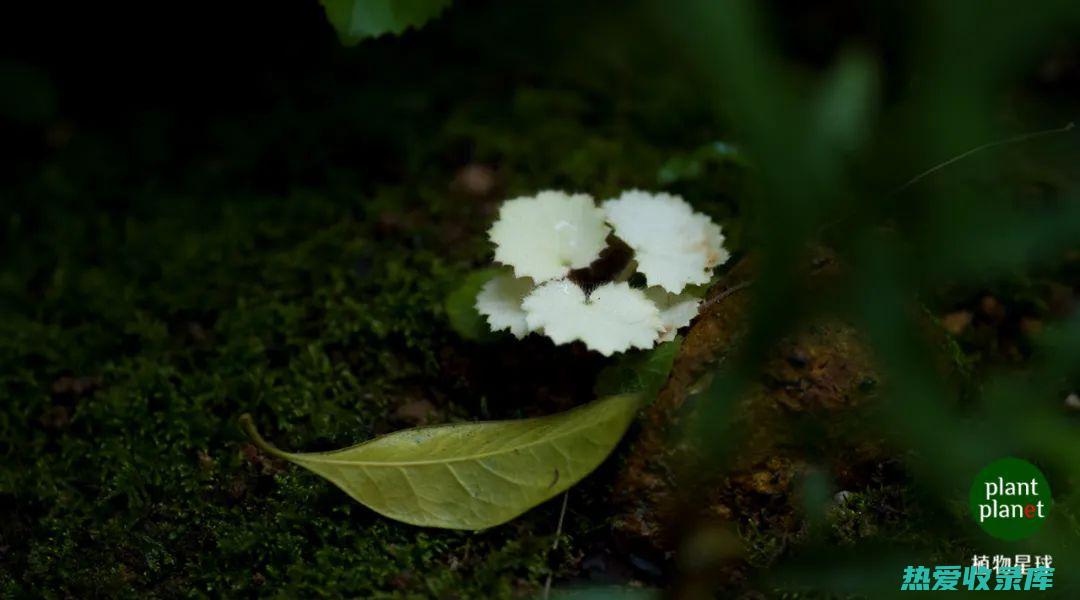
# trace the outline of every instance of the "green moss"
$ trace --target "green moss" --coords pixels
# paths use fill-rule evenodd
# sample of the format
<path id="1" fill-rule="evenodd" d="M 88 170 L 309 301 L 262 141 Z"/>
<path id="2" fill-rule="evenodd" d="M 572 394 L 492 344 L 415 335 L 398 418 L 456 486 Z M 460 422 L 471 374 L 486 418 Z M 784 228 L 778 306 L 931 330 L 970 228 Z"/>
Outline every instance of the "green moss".
<path id="1" fill-rule="evenodd" d="M 439 349 L 457 343 L 443 322 L 442 297 L 465 267 L 424 248 L 408 251 L 367 242 L 369 228 L 308 197 L 301 212 L 292 201 L 263 200 L 259 205 L 226 207 L 205 226 L 155 219 L 141 224 L 131 244 L 106 255 L 99 267 L 56 267 L 73 273 L 44 292 L 50 300 L 36 314 L 5 322 L 0 349 L 5 360 L 2 432 L 6 459 L 0 470 L 5 517 L 2 527 L 5 593 L 140 596 L 145 592 L 173 595 L 251 592 L 261 587 L 283 597 L 340 594 L 364 596 L 393 591 L 419 593 L 469 590 L 478 595 L 506 596 L 514 585 L 535 585 L 546 570 L 543 537 L 519 536 L 508 530 L 475 536 L 421 530 L 391 523 L 361 508 L 321 480 L 246 452 L 235 416 L 252 409 L 283 445 L 300 448 L 347 444 L 393 426 L 387 421 L 404 388 L 442 385 Z M 81 394 L 54 391 L 64 373 L 100 380 Z M 271 228 L 259 213 L 276 209 L 302 213 Z"/>

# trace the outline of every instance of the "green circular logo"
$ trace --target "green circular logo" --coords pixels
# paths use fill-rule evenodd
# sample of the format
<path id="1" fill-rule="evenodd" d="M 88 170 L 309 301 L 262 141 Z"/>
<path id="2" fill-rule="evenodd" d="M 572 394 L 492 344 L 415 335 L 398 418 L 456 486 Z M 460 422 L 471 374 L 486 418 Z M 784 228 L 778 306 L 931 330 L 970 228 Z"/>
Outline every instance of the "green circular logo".
<path id="1" fill-rule="evenodd" d="M 1024 460 L 1009 457 L 998 460 L 981 470 L 975 478 L 970 491 L 970 504 L 972 515 L 983 530 L 992 536 L 1004 540 L 1018 540 L 1030 536 L 1040 528 L 1045 520 L 1052 503 L 1050 486 L 1042 472 L 1034 465 Z"/>

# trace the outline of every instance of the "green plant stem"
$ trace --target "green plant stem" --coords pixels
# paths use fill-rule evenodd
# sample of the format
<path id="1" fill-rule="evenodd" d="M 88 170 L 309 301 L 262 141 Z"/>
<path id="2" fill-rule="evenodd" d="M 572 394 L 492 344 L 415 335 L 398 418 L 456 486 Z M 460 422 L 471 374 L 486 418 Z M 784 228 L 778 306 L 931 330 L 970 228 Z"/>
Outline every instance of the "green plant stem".
<path id="1" fill-rule="evenodd" d="M 240 423 L 246 433 L 250 439 L 258 448 L 271 455 L 280 458 L 285 459 L 289 459 L 289 454 L 279 449 L 275 446 L 264 439 L 257 430 L 252 417 L 249 413 L 244 413 L 239 418 Z"/>

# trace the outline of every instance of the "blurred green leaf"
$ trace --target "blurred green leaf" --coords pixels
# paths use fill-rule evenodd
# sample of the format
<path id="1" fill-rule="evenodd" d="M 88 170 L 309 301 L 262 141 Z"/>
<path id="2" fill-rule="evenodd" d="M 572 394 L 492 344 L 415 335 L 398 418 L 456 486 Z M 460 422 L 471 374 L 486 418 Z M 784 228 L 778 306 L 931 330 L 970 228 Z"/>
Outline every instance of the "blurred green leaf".
<path id="1" fill-rule="evenodd" d="M 815 101 L 812 128 L 818 151 L 850 154 L 861 147 L 871 129 L 873 115 L 877 100 L 877 68 L 866 54 L 852 52 L 841 57 L 821 86 Z"/>
<path id="2" fill-rule="evenodd" d="M 387 517 L 415 525 L 453 529 L 478 530 L 505 523 L 577 483 L 599 465 L 619 442 L 641 404 L 640 394 L 625 394 L 605 397 L 563 413 L 523 420 L 452 424 L 401 430 L 339 451 L 300 454 L 281 451 L 264 440 L 256 430 L 249 414 L 240 418 L 251 440 L 267 453 L 300 465 L 335 484 L 357 501 Z"/>
<path id="3" fill-rule="evenodd" d="M 380 36 L 389 33 L 400 34 L 410 27 L 419 27 L 436 17 L 451 4 L 451 0 L 321 0 L 329 21 L 337 31 L 343 44 L 352 45 L 364 39 Z"/>
<path id="4" fill-rule="evenodd" d="M 598 376 L 594 391 L 599 396 L 629 393 L 641 393 L 647 403 L 651 403 L 666 382 L 682 342 L 682 338 L 678 336 L 675 340 L 661 344 L 649 350 L 629 352 L 622 355 L 612 364 L 606 367 Z"/>
<path id="5" fill-rule="evenodd" d="M 716 141 L 702 146 L 690 152 L 673 156 L 666 161 L 659 169 L 657 175 L 657 182 L 663 186 L 678 182 L 698 179 L 707 171 L 710 166 L 718 166 L 728 164 L 744 167 L 748 164 L 741 151 L 736 145 L 721 141 Z"/>
<path id="6" fill-rule="evenodd" d="M 452 328 L 464 338 L 473 341 L 482 341 L 496 338 L 497 334 L 492 332 L 485 318 L 477 311 L 475 304 L 477 295 L 484 284 L 501 271 L 497 268 L 487 268 L 475 271 L 466 276 L 460 285 L 447 296 L 444 306 Z"/>

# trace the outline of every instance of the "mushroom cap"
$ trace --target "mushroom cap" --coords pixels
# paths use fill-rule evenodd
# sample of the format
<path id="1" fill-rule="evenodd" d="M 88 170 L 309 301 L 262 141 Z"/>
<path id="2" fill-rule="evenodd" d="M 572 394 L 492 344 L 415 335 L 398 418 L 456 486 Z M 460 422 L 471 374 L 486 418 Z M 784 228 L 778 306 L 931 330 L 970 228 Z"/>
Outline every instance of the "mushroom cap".
<path id="1" fill-rule="evenodd" d="M 596 206 L 591 196 L 584 194 L 569 194 L 558 191 L 544 191 L 530 197 L 521 197 L 506 201 L 500 208 L 499 217 L 489 231 L 489 237 L 495 245 L 495 260 L 512 267 L 517 277 L 529 277 L 540 282 L 564 277 L 573 269 L 586 267 L 596 259 L 604 248 L 610 229 L 604 222 L 603 211 Z"/>

